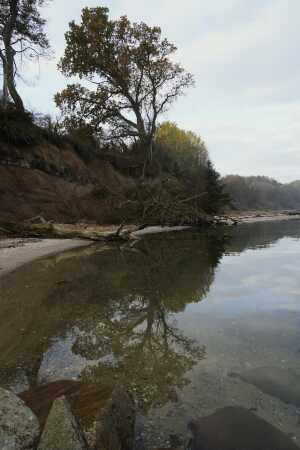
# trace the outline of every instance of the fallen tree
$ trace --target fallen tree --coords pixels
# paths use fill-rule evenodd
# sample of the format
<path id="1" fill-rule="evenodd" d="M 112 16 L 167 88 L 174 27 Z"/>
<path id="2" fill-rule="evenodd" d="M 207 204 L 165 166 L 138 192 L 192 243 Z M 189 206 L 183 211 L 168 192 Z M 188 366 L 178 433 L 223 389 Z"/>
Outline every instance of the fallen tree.
<path id="1" fill-rule="evenodd" d="M 108 226 L 85 224 L 64 224 L 47 222 L 42 218 L 38 218 L 39 223 L 33 223 L 32 219 L 22 223 L 8 222 L 0 222 L 0 236 L 5 237 L 39 238 L 78 239 L 84 239 L 92 241 L 107 242 L 114 242 L 112 241 L 123 242 L 139 239 L 139 236 L 156 233 L 178 231 L 201 228 L 205 226 L 232 225 L 236 224 L 237 220 L 224 216 L 213 216 L 203 215 L 201 221 L 199 219 L 197 224 L 185 223 L 178 225 L 163 225 L 151 223 L 146 223 L 139 225 L 128 225 L 122 224 L 119 226 L 114 225 Z"/>

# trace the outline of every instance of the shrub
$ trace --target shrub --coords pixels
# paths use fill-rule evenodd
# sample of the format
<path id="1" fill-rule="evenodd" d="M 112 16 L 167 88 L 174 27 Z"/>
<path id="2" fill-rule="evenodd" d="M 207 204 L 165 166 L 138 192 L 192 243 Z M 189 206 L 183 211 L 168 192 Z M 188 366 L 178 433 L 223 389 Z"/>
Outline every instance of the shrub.
<path id="1" fill-rule="evenodd" d="M 33 122 L 33 117 L 31 113 L 27 112 L 23 112 L 16 109 L 11 105 L 7 108 L 0 108 L 0 131 L 1 139 L 8 143 L 17 144 L 29 145 L 37 142 L 39 138 L 39 134 L 36 127 Z"/>

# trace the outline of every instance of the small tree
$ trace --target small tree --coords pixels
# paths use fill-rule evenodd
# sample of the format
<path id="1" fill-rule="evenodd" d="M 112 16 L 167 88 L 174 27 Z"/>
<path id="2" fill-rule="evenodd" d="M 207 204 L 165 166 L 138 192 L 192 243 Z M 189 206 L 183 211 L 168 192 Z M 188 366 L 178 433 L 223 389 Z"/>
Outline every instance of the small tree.
<path id="1" fill-rule="evenodd" d="M 45 0 L 0 0 L 0 60 L 3 70 L 3 97 L 2 101 L 5 107 L 10 96 L 18 110 L 24 110 L 23 102 L 16 88 L 16 76 L 20 71 L 18 63 L 24 58 L 35 59 L 48 53 L 49 47 L 49 43 L 46 35 L 44 31 L 44 26 L 46 22 L 40 15 L 39 9 L 45 2 Z"/>
<path id="2" fill-rule="evenodd" d="M 193 84 L 193 77 L 178 64 L 174 63 L 170 58 L 176 50 L 176 46 L 161 38 L 161 29 L 157 27 L 150 27 L 144 23 L 131 23 L 125 15 L 118 20 L 108 20 L 108 8 L 83 8 L 81 24 L 70 23 L 70 28 L 66 35 L 67 46 L 59 67 L 66 76 L 79 76 L 85 83 L 68 85 L 66 89 L 56 95 L 56 102 L 66 116 L 66 126 L 88 122 L 102 138 L 110 141 L 126 143 L 133 140 L 140 143 L 145 152 L 145 161 L 152 156 L 152 144 L 156 129 L 157 120 L 160 114 L 167 110 L 171 103 L 181 95 L 185 89 Z"/>
<path id="3" fill-rule="evenodd" d="M 208 195 L 205 197 L 203 207 L 207 213 L 213 214 L 218 212 L 226 207 L 230 204 L 230 197 L 224 190 L 224 186 L 221 180 L 220 175 L 215 169 L 211 161 L 208 161 L 207 167 L 206 178 L 206 188 Z"/>
<path id="4" fill-rule="evenodd" d="M 158 126 L 155 136 L 155 142 L 158 146 L 159 153 L 162 153 L 161 158 L 165 153 L 182 172 L 186 169 L 197 172 L 199 170 L 199 166 L 206 166 L 208 159 L 208 152 L 205 144 L 201 137 L 191 131 L 187 131 L 180 128 L 173 122 L 164 122 Z"/>

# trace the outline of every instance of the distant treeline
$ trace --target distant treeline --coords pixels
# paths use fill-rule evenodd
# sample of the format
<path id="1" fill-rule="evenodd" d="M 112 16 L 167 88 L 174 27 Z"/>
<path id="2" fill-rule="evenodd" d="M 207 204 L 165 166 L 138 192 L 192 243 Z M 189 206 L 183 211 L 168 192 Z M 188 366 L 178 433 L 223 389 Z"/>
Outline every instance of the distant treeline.
<path id="1" fill-rule="evenodd" d="M 273 179 L 263 176 L 256 176 L 244 177 L 236 175 L 229 175 L 223 178 L 224 188 L 225 192 L 230 195 L 232 207 L 242 210 L 264 209 L 279 210 L 300 210 L 300 180 L 285 184 L 280 183 Z"/>

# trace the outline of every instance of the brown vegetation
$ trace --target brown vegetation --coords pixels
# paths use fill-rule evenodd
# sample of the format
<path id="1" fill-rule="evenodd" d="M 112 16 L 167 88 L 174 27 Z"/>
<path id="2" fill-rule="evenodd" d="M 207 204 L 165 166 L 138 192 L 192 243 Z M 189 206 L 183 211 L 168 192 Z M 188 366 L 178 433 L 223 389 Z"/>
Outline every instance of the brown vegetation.
<path id="1" fill-rule="evenodd" d="M 102 149 L 89 137 L 89 141 L 78 137 L 57 134 L 49 128 L 41 128 L 34 124 L 27 113 L 11 113 L 4 114 L 5 120 L 0 123 L 0 129 L 3 133 L 0 140 L 0 200 L 1 228 L 5 221 L 12 222 L 26 221 L 40 215 L 47 222 L 74 223 L 83 222 L 87 223 L 108 224 L 181 225 L 202 223 L 204 215 L 218 211 L 223 202 L 222 188 L 218 180 L 218 175 L 210 164 L 204 143 L 195 135 L 181 131 L 175 124 L 166 124 L 165 128 L 168 132 L 162 141 L 158 136 L 155 146 L 153 162 L 147 166 L 146 178 L 141 177 L 143 170 L 143 159 L 134 150 L 123 154 L 118 148 L 114 151 Z M 182 135 L 181 143 L 175 136 Z M 178 141 L 175 148 L 174 139 Z"/>

